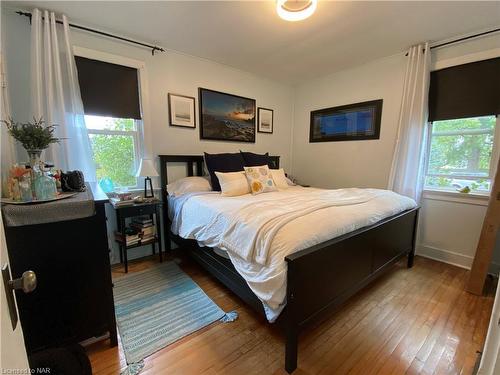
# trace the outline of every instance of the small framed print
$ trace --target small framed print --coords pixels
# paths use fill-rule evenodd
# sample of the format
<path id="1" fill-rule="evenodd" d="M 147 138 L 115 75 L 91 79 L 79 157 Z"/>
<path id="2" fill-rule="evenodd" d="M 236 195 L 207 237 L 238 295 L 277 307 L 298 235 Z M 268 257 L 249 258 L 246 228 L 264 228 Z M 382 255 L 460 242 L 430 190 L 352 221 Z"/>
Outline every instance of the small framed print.
<path id="1" fill-rule="evenodd" d="M 273 111 L 274 110 L 260 107 L 258 109 L 258 132 L 263 133 L 273 133 Z"/>
<path id="2" fill-rule="evenodd" d="M 195 109 L 195 98 L 187 96 L 168 93 L 169 116 L 169 120 L 170 126 L 176 126 L 192 128 L 196 128 Z"/>

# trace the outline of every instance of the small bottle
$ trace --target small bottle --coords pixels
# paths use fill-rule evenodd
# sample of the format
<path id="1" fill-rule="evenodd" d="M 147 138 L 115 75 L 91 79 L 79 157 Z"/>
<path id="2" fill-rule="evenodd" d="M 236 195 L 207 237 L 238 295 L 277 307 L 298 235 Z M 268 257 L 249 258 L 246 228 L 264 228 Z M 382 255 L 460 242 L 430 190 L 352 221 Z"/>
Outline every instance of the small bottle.
<path id="1" fill-rule="evenodd" d="M 43 173 L 43 188 L 45 199 L 55 199 L 57 196 L 57 188 L 56 181 L 49 172 L 50 172 L 50 168 L 46 168 Z"/>
<path id="2" fill-rule="evenodd" d="M 31 179 L 31 174 L 27 173 L 19 179 L 19 183 L 20 197 L 21 201 L 25 202 L 29 202 L 33 200 L 32 194 Z"/>

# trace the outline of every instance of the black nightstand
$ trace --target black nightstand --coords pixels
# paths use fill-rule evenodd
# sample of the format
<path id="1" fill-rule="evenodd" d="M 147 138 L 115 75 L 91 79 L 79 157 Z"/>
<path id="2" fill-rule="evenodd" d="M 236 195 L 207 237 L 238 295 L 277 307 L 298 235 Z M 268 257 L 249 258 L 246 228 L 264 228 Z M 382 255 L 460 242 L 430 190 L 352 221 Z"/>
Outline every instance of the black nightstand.
<path id="1" fill-rule="evenodd" d="M 128 273 L 128 261 L 127 250 L 133 248 L 148 245 L 152 245 L 152 253 L 155 254 L 156 250 L 156 244 L 158 244 L 160 263 L 163 259 L 161 241 L 161 235 L 160 218 L 162 202 L 158 201 L 154 202 L 141 203 L 120 207 L 115 207 L 118 230 L 122 235 L 124 239 L 125 237 L 124 231 L 126 227 L 126 219 L 141 216 L 148 216 L 153 222 L 156 227 L 155 230 L 155 236 L 151 239 L 144 241 L 140 240 L 139 242 L 127 246 L 125 240 L 114 239 L 119 244 L 120 256 L 120 262 L 124 263 L 125 273 Z"/>

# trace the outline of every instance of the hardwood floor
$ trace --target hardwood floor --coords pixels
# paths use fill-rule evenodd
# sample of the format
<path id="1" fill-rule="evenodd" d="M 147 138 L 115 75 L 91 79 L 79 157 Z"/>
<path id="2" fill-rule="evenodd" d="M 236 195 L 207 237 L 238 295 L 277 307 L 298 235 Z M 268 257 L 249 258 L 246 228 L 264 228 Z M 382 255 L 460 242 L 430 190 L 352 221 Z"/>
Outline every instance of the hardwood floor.
<path id="1" fill-rule="evenodd" d="M 300 336 L 298 368 L 294 374 L 472 374 L 478 351 L 482 350 L 494 298 L 494 287 L 490 281 L 488 292 L 482 298 L 463 291 L 468 274 L 466 270 L 417 256 L 414 268 L 408 270 L 402 262 L 380 279 L 354 297 L 339 311 L 321 324 L 316 325 Z M 182 259 L 180 265 L 224 311 L 238 310 L 240 317 L 236 322 L 226 324 L 217 322 L 159 351 L 146 359 L 142 375 L 172 374 L 284 374 L 284 343 L 280 332 L 257 315 L 232 293 L 188 259 Z M 126 365 L 120 346 L 110 349 L 107 340 L 87 347 L 95 375 L 118 374 Z M 157 263 L 156 258 L 130 262 L 129 272 L 136 272 Z M 115 267 L 112 277 L 119 277 L 123 274 L 122 267 Z"/>

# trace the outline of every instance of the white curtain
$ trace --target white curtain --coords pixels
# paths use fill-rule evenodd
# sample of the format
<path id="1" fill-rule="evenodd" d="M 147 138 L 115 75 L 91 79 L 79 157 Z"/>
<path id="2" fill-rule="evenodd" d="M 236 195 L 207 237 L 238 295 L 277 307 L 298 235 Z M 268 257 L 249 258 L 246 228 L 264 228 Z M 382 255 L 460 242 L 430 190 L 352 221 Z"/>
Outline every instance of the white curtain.
<path id="1" fill-rule="evenodd" d="M 405 77 L 402 101 L 400 111 L 398 133 L 388 188 L 394 191 L 412 198 L 419 202 L 422 194 L 424 180 L 425 152 L 427 134 L 428 96 L 430 76 L 430 52 L 429 43 L 412 46 L 408 52 L 408 59 Z"/>
<path id="2" fill-rule="evenodd" d="M 89 137 L 85 124 L 83 106 L 80 93 L 75 61 L 73 54 L 68 21 L 66 16 L 62 16 L 63 25 L 56 24 L 56 15 L 52 12 L 36 10 L 32 11 L 31 42 L 31 97 L 32 113 L 36 118 L 43 117 L 47 124 L 57 124 L 56 133 L 58 137 L 65 138 L 58 144 L 53 144 L 47 149 L 42 157 L 46 161 L 53 161 L 55 165 L 64 170 L 81 170 L 84 174 L 86 181 L 96 181 L 96 174 Z"/>
<path id="3" fill-rule="evenodd" d="M 8 133 L 7 128 L 3 123 L 0 130 L 1 144 L 1 170 L 2 192 L 2 196 L 6 191 L 6 181 L 7 183 L 9 169 L 16 160 L 16 153 L 13 138 Z M 8 87 L 6 72 L 5 57 L 2 50 L 0 53 L 0 70 L 1 100 L 1 107 L 0 119 L 4 120 L 8 120 L 11 115 Z"/>

